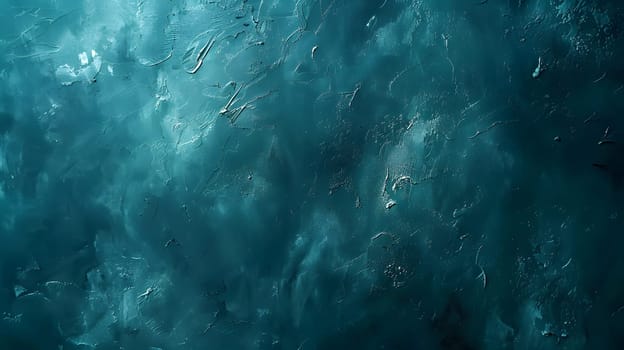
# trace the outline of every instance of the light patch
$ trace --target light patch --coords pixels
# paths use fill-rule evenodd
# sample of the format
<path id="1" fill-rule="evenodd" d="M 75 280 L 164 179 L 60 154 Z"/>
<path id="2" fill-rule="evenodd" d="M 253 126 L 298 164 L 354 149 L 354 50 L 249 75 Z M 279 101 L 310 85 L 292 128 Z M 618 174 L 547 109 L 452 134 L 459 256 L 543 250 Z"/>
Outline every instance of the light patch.
<path id="1" fill-rule="evenodd" d="M 90 64 L 86 51 L 78 55 L 81 62 L 81 67 L 77 69 L 65 64 L 58 67 L 55 72 L 56 77 L 63 86 L 68 86 L 80 81 L 93 82 L 100 70 L 102 65 L 102 60 L 95 50 L 91 50 L 92 61 Z"/>
<path id="2" fill-rule="evenodd" d="M 14 288 L 14 293 L 15 297 L 18 297 L 24 294 L 27 290 L 23 286 L 19 285 L 15 285 Z"/>
<path id="3" fill-rule="evenodd" d="M 78 80 L 78 76 L 75 70 L 70 66 L 66 64 L 59 66 L 56 70 L 55 75 L 62 85 L 67 86 L 68 86 L 74 83 Z"/>
<path id="4" fill-rule="evenodd" d="M 558 17 L 562 18 L 563 22 L 566 23 L 570 21 L 572 16 L 572 13 L 576 5 L 577 0 L 565 0 L 555 8 L 557 8 L 557 13 Z"/>
<path id="5" fill-rule="evenodd" d="M 227 209 L 225 205 L 221 202 L 219 202 L 216 207 L 217 210 L 219 214 L 223 216 L 227 214 Z"/>
<path id="6" fill-rule="evenodd" d="M 80 63 L 83 67 L 84 66 L 89 64 L 89 61 L 88 56 L 86 52 L 83 52 L 78 55 L 79 57 Z"/>

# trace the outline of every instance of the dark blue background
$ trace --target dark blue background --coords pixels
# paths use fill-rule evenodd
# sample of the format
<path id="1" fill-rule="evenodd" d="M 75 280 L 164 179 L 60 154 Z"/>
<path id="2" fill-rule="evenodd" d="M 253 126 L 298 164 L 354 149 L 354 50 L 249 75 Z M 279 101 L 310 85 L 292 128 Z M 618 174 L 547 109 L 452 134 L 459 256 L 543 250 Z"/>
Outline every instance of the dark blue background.
<path id="1" fill-rule="evenodd" d="M 0 0 L 0 349 L 624 349 L 624 192 L 623 113 L 624 109 L 624 6 L 620 1 L 564 0 L 418 0 L 183 1 L 147 0 L 76 1 Z M 190 75 L 204 47 L 209 48 L 198 71 Z"/>

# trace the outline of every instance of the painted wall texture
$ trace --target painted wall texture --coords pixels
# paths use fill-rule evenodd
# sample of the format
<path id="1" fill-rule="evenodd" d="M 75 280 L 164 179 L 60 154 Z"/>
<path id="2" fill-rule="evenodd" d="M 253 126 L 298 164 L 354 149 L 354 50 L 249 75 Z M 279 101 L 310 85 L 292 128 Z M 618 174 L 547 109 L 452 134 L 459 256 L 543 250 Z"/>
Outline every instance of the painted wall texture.
<path id="1" fill-rule="evenodd" d="M 336 349 L 624 349 L 624 2 L 616 0 L 81 0 L 0 0 L 0 349 L 15 350 Z"/>

